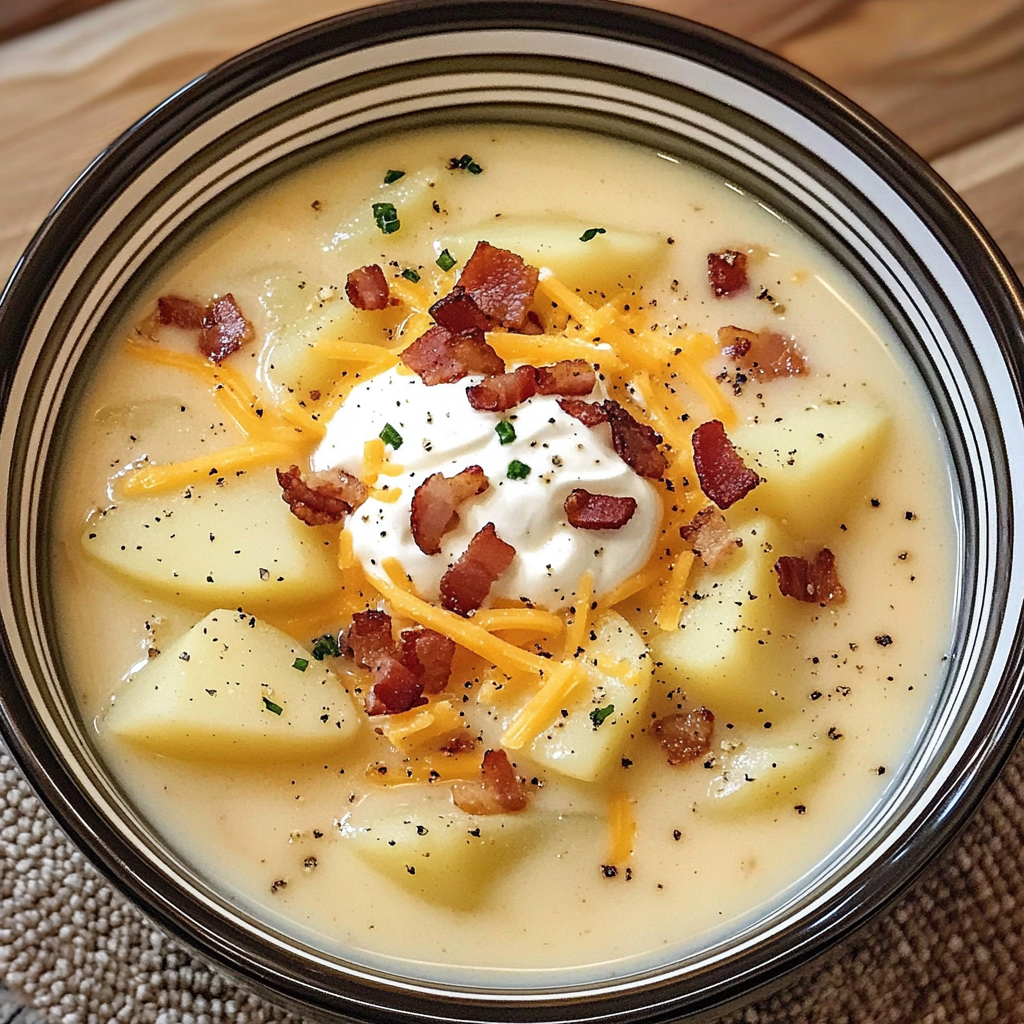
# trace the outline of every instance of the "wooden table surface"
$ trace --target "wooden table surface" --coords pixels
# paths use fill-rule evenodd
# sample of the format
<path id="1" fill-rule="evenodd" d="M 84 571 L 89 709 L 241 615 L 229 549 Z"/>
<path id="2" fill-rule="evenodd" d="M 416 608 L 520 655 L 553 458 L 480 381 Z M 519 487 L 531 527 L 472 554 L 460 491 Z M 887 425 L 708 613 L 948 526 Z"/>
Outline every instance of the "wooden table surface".
<path id="1" fill-rule="evenodd" d="M 649 0 L 649 6 L 711 24 L 768 48 L 808 70 L 857 101 L 922 154 L 968 202 L 1024 278 L 1024 0 Z M 0 0 L 0 281 L 6 278 L 38 224 L 93 156 L 137 118 L 190 79 L 240 51 L 299 25 L 359 6 L 358 0 Z M 30 1019 L 0 991 L 0 1024 Z"/>

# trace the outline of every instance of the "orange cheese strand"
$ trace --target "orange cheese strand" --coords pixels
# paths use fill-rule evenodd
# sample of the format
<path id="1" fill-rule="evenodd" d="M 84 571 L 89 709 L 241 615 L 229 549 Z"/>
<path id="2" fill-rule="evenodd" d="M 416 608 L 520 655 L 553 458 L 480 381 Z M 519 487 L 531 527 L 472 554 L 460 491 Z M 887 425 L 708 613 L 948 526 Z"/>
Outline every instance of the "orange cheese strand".
<path id="1" fill-rule="evenodd" d="M 575 591 L 573 606 L 575 610 L 572 619 L 567 623 L 564 653 L 565 658 L 576 658 L 584 647 L 589 631 L 589 625 L 594 586 L 594 576 L 592 570 L 585 570 L 581 576 Z"/>
<path id="2" fill-rule="evenodd" d="M 502 747 L 516 751 L 540 734 L 558 715 L 572 691 L 586 674 L 585 666 L 577 660 L 565 660 L 548 667 L 548 673 L 539 690 L 531 697 L 509 725 L 501 739 Z"/>
<path id="3" fill-rule="evenodd" d="M 504 609 L 486 609 L 478 611 L 473 615 L 471 621 L 489 632 L 508 630 L 521 630 L 546 636 L 556 636 L 565 629 L 565 623 L 561 617 L 551 612 L 535 608 L 506 608 Z"/>
<path id="4" fill-rule="evenodd" d="M 611 608 L 657 582 L 663 570 L 656 554 L 649 564 L 620 584 L 598 601 L 598 610 Z"/>
<path id="5" fill-rule="evenodd" d="M 626 864 L 632 857 L 636 833 L 636 824 L 634 812 L 634 802 L 624 791 L 614 791 L 608 800 L 608 820 L 610 837 L 608 860 L 609 865 L 619 866 Z"/>
<path id="6" fill-rule="evenodd" d="M 693 551 L 683 551 L 677 557 L 669 570 L 667 582 L 663 589 L 661 604 L 655 618 L 655 623 L 662 631 L 671 632 L 678 631 L 683 610 L 683 596 L 694 560 Z"/>

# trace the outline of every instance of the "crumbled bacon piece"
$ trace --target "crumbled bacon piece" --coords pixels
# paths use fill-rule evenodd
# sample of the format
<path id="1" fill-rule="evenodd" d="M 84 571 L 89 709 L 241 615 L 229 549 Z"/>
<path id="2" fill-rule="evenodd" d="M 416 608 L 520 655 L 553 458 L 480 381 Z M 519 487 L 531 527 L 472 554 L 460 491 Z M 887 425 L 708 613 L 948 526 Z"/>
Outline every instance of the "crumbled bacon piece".
<path id="1" fill-rule="evenodd" d="M 710 253 L 707 258 L 708 266 L 708 275 L 713 295 L 717 298 L 732 296 L 748 287 L 747 264 L 747 254 L 742 252 L 733 250 L 724 250 L 717 253 Z"/>
<path id="2" fill-rule="evenodd" d="M 495 581 L 508 569 L 515 555 L 515 549 L 498 537 L 493 523 L 488 523 L 473 537 L 466 551 L 446 572 L 440 582 L 441 605 L 447 610 L 466 616 L 481 607 Z"/>
<path id="3" fill-rule="evenodd" d="M 596 384 L 596 375 L 593 365 L 583 359 L 563 360 L 551 365 L 537 367 L 536 389 L 538 394 L 545 395 L 580 396 L 590 395 Z"/>
<path id="4" fill-rule="evenodd" d="M 726 509 L 744 497 L 760 483 L 759 475 L 745 465 L 726 434 L 722 423 L 716 419 L 700 425 L 692 435 L 695 468 L 704 494 L 722 509 Z"/>
<path id="5" fill-rule="evenodd" d="M 290 507 L 292 513 L 307 525 L 318 526 L 341 522 L 364 501 L 367 495 L 367 489 L 358 479 L 339 469 L 304 476 L 297 466 L 293 465 L 286 471 L 280 469 L 276 471 L 283 499 Z"/>
<path id="6" fill-rule="evenodd" d="M 662 440 L 661 436 L 648 425 L 638 421 L 615 400 L 606 400 L 601 404 L 611 427 L 612 440 L 615 451 L 630 468 L 639 476 L 654 479 L 661 479 L 667 466 L 667 459 L 658 447 Z"/>
<path id="7" fill-rule="evenodd" d="M 505 751 L 492 749 L 485 752 L 481 768 L 481 778 L 479 782 L 455 782 L 452 786 L 453 801 L 459 808 L 471 814 L 485 815 L 522 811 L 527 805 L 527 796 Z"/>
<path id="8" fill-rule="evenodd" d="M 733 535 L 724 516 L 711 504 L 698 511 L 688 523 L 680 528 L 680 536 L 690 544 L 694 554 L 703 560 L 705 566 L 713 569 L 721 566 L 738 547 L 742 547 L 742 539 Z"/>
<path id="9" fill-rule="evenodd" d="M 472 329 L 488 331 L 491 325 L 489 320 L 463 286 L 459 284 L 454 287 L 449 294 L 439 299 L 428 311 L 435 321 L 453 334 L 459 334 Z"/>
<path id="10" fill-rule="evenodd" d="M 654 736 L 658 739 L 668 755 L 667 760 L 670 765 L 686 764 L 705 757 L 710 753 L 715 717 L 706 707 L 702 706 L 686 712 L 675 713 L 654 721 L 651 728 Z"/>
<path id="11" fill-rule="evenodd" d="M 807 370 L 806 359 L 793 338 L 771 331 L 751 332 L 732 326 L 719 328 L 718 337 L 724 354 L 741 364 L 741 368 L 748 378 L 761 382 L 773 380 L 780 377 L 787 377 L 805 374 Z"/>
<path id="12" fill-rule="evenodd" d="M 383 657 L 374 669 L 374 681 L 366 696 L 365 707 L 368 716 L 399 714 L 427 703 L 427 699 L 423 695 L 423 684 L 399 661 L 392 657 Z"/>
<path id="13" fill-rule="evenodd" d="M 518 255 L 508 250 L 497 248 L 484 241 L 480 241 L 464 268 L 459 282 L 481 311 L 491 320 L 513 331 L 521 331 L 528 321 L 527 316 L 538 281 L 538 270 L 529 265 Z"/>
<path id="14" fill-rule="evenodd" d="M 423 693 L 438 693 L 445 689 L 449 679 L 456 646 L 452 639 L 426 627 L 416 627 L 402 631 L 400 641 L 400 661 L 421 682 Z"/>
<path id="15" fill-rule="evenodd" d="M 383 271 L 379 265 L 373 264 L 351 271 L 347 276 L 345 291 L 349 300 L 354 307 L 363 310 L 381 310 L 388 307 L 390 299 L 390 290 Z"/>
<path id="16" fill-rule="evenodd" d="M 525 364 L 510 372 L 486 377 L 481 383 L 466 388 L 466 392 L 471 406 L 480 411 L 500 412 L 516 406 L 536 394 L 537 368 Z"/>
<path id="17" fill-rule="evenodd" d="M 229 293 L 214 301 L 207 309 L 202 322 L 199 340 L 199 348 L 208 359 L 219 364 L 254 336 L 253 328 L 241 312 L 232 295 Z"/>
<path id="18" fill-rule="evenodd" d="M 526 320 L 522 327 L 518 328 L 513 332 L 525 335 L 539 335 L 545 333 L 545 328 L 537 313 L 533 310 L 529 310 L 526 316 Z"/>
<path id="19" fill-rule="evenodd" d="M 470 374 L 502 374 L 506 368 L 504 362 L 486 342 L 482 331 L 474 329 L 455 336 L 443 326 L 438 325 L 431 328 L 402 352 L 401 359 L 411 369 L 429 386 L 457 381 Z"/>
<path id="20" fill-rule="evenodd" d="M 608 420 L 608 416 L 601 404 L 583 401 L 572 397 L 558 400 L 558 405 L 564 412 L 578 420 L 588 427 L 593 427 Z"/>
<path id="21" fill-rule="evenodd" d="M 157 301 L 157 320 L 162 324 L 188 330 L 200 330 L 203 326 L 203 321 L 208 309 L 196 301 L 177 295 L 160 296 Z"/>
<path id="22" fill-rule="evenodd" d="M 839 580 L 833 553 L 827 548 L 822 548 L 812 561 L 800 557 L 788 556 L 780 557 L 775 565 L 781 594 L 809 603 L 817 603 L 823 606 L 844 603 L 847 594 Z"/>
<path id="23" fill-rule="evenodd" d="M 471 497 L 481 494 L 489 488 L 489 482 L 481 467 L 474 465 L 449 478 L 440 473 L 432 474 L 417 487 L 411 503 L 410 522 L 413 539 L 422 552 L 428 555 L 439 554 L 441 538 L 459 523 L 458 506 Z"/>
<path id="24" fill-rule="evenodd" d="M 374 669 L 385 657 L 395 657 L 398 649 L 392 635 L 392 621 L 389 613 L 379 610 L 372 609 L 355 613 L 350 627 L 341 638 L 340 646 L 345 655 L 353 658 L 360 667 Z"/>
<path id="25" fill-rule="evenodd" d="M 568 521 L 571 526 L 578 529 L 620 529 L 631 519 L 637 508 L 637 501 L 630 496 L 622 497 L 593 493 L 578 487 L 572 491 L 565 501 L 564 506 Z"/>

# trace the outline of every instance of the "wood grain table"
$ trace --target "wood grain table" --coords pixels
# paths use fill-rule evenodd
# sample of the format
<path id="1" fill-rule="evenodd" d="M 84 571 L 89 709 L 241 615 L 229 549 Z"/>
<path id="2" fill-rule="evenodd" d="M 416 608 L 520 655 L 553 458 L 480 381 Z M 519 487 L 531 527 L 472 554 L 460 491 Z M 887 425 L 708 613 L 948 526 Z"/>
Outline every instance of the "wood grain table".
<path id="1" fill-rule="evenodd" d="M 1024 277 L 1024 0 L 651 0 L 649 6 L 711 24 L 768 48 L 808 70 L 857 101 L 922 154 L 970 204 L 1020 274 Z M 189 80 L 236 53 L 291 28 L 358 6 L 347 0 L 0 0 L 0 279 L 6 278 L 36 227 L 89 160 L 137 118 Z M 36 1017 L 0 988 L 0 1024 L 25 1024 Z"/>

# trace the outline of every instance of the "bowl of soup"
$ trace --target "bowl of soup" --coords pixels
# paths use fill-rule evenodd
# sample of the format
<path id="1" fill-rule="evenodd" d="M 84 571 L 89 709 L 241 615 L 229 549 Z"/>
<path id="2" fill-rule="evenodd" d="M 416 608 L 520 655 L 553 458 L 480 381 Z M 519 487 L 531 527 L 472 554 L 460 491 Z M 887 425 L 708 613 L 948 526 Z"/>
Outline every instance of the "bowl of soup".
<path id="1" fill-rule="evenodd" d="M 0 308 L 4 369 L 5 546 L 3 727 L 6 741 L 63 828 L 148 915 L 206 959 L 278 1002 L 324 1020 L 664 1020 L 713 1014 L 766 990 L 835 945 L 899 894 L 968 818 L 1020 734 L 1020 575 L 1012 513 L 1024 480 L 1006 453 L 1022 450 L 1020 290 L 980 226 L 922 162 L 850 104 L 783 62 L 707 28 L 615 4 L 412 2 L 356 12 L 269 42 L 197 80 L 116 141 L 65 196 L 20 262 Z"/>

